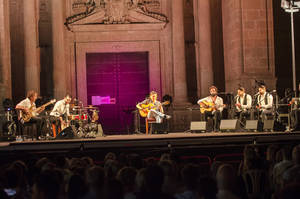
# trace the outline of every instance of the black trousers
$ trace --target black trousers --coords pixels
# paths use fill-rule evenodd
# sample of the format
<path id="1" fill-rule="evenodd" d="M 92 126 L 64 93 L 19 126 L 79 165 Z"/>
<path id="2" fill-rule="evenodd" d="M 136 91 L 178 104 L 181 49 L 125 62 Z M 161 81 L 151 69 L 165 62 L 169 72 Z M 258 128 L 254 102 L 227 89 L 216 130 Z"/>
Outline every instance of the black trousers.
<path id="1" fill-rule="evenodd" d="M 213 122 L 213 130 L 215 131 L 219 131 L 220 129 L 220 123 L 222 116 L 221 111 L 217 110 L 216 111 L 212 112 L 214 111 L 206 111 L 204 115 L 205 117 L 205 121 L 208 122 L 208 119 L 211 118 Z"/>
<path id="2" fill-rule="evenodd" d="M 43 128 L 45 125 L 45 119 L 42 117 L 35 116 L 33 117 L 27 122 L 25 123 L 36 124 L 37 129 L 36 138 L 38 139 L 39 136 L 43 134 Z"/>
<path id="3" fill-rule="evenodd" d="M 250 118 L 250 111 L 248 110 L 245 110 L 241 111 L 236 111 L 235 114 L 235 118 L 239 120 L 240 127 L 244 127 L 246 122 L 246 120 Z"/>

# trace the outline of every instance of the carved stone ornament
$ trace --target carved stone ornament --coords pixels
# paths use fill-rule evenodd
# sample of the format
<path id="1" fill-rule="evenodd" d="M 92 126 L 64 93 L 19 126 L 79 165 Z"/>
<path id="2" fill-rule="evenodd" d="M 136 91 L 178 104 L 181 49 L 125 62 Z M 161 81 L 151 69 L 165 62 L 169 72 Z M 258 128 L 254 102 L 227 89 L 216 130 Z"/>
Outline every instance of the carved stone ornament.
<path id="1" fill-rule="evenodd" d="M 117 24 L 140 23 L 168 23 L 167 17 L 159 12 L 160 8 L 160 0 L 72 0 L 72 15 L 66 19 L 65 25 L 69 28 L 69 25 L 74 25 L 97 24 Z"/>

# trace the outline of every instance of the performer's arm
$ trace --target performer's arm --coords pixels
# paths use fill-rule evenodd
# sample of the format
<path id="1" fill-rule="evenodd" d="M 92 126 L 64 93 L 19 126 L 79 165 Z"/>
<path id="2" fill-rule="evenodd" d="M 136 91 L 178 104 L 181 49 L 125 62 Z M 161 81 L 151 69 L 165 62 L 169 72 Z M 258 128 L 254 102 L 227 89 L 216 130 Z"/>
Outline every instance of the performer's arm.
<path id="1" fill-rule="evenodd" d="M 28 109 L 26 105 L 25 106 L 25 101 L 24 100 L 22 101 L 16 105 L 16 109 L 19 110 L 23 110 L 21 111 L 28 112 L 29 111 L 29 107 Z"/>
<path id="2" fill-rule="evenodd" d="M 207 101 L 207 97 L 200 99 L 197 101 L 197 104 L 201 105 L 201 102 L 205 101 L 206 99 Z"/>
<path id="3" fill-rule="evenodd" d="M 217 110 L 218 110 L 222 112 L 224 108 L 223 101 L 223 100 L 220 96 L 219 98 L 220 100 L 218 102 L 217 107 L 218 105 Z"/>

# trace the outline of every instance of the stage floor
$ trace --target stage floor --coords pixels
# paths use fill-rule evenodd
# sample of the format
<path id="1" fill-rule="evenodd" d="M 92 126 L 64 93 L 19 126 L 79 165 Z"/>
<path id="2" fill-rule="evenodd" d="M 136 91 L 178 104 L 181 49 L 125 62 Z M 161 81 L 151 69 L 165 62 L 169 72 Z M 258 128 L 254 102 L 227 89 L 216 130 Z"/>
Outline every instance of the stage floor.
<path id="1" fill-rule="evenodd" d="M 35 140 L 3 142 L 0 142 L 0 152 L 11 151 L 9 152 L 18 151 L 63 151 L 75 149 L 93 150 L 108 149 L 114 149 L 125 150 L 129 148 L 132 150 L 139 148 L 151 148 L 164 147 L 162 148 L 174 147 L 178 148 L 185 147 L 193 148 L 233 146 L 257 143 L 255 144 L 286 143 L 299 143 L 300 139 L 300 132 L 211 132 L 201 133 L 179 132 L 174 133 L 164 134 L 153 134 L 149 135 L 141 134 L 119 135 L 110 135 L 102 137 L 90 138 L 80 138 L 56 140 Z"/>

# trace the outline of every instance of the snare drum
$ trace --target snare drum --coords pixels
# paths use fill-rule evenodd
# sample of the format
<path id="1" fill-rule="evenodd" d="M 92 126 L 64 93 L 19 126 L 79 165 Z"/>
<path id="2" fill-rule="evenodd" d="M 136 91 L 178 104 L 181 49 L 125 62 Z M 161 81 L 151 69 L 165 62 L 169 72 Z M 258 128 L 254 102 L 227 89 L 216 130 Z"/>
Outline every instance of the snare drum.
<path id="1" fill-rule="evenodd" d="M 83 113 L 82 115 L 81 113 L 81 120 L 88 120 L 88 114 L 87 113 Z"/>

